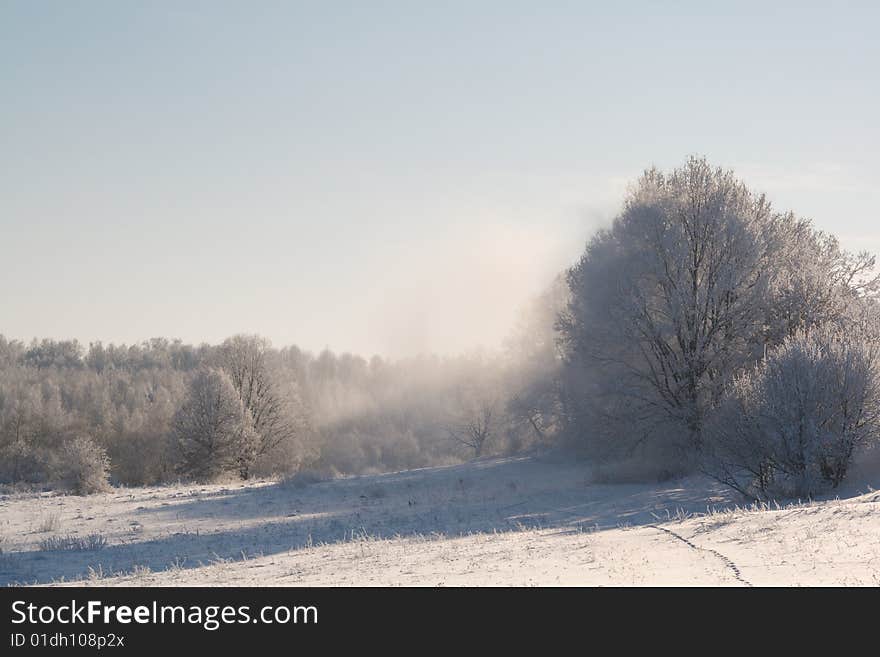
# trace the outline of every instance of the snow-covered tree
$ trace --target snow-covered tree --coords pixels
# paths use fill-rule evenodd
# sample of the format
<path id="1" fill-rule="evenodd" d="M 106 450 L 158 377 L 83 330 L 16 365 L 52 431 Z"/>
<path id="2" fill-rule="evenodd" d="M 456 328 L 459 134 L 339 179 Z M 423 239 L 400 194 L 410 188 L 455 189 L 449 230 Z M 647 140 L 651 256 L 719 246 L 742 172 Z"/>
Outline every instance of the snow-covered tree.
<path id="1" fill-rule="evenodd" d="M 252 464 L 257 458 L 270 452 L 284 442 L 294 439 L 296 426 L 293 415 L 296 411 L 296 399 L 285 398 L 279 395 L 269 365 L 271 344 L 267 340 L 258 336 L 238 335 L 224 341 L 220 350 L 220 357 L 223 369 L 227 372 L 240 399 L 250 416 L 254 438 L 253 448 L 240 463 L 240 470 L 243 478 L 248 478 Z"/>
<path id="2" fill-rule="evenodd" d="M 578 264 L 569 273 L 571 300 L 559 323 L 570 368 L 567 401 L 573 431 L 584 432 L 613 417 L 625 420 L 640 438 L 663 425 L 666 435 L 682 434 L 685 446 L 700 447 L 704 417 L 719 393 L 724 379 L 744 363 L 762 329 L 764 304 L 773 279 L 772 258 L 779 248 L 779 223 L 765 197 L 753 194 L 729 172 L 711 168 L 704 159 L 692 158 L 684 166 L 667 175 L 655 169 L 648 170 L 632 190 L 621 213 L 610 228 L 593 237 Z"/>
<path id="3" fill-rule="evenodd" d="M 702 447 L 704 425 L 731 378 L 798 331 L 825 326 L 856 326 L 877 309 L 871 298 L 878 286 L 869 254 L 851 255 L 841 250 L 836 240 L 789 213 L 775 213 L 765 197 L 751 192 L 732 172 L 711 168 L 703 158 L 690 158 L 684 166 L 668 174 L 649 169 L 631 190 L 622 211 L 610 228 L 599 232 L 588 244 L 585 253 L 568 275 L 571 299 L 559 322 L 566 359 L 562 395 L 568 434 L 595 454 L 612 458 L 650 445 L 674 448 L 667 455 L 679 463 L 683 454 L 698 454 Z"/>
<path id="4" fill-rule="evenodd" d="M 875 271 L 875 257 L 866 252 L 852 254 L 842 250 L 836 237 L 814 229 L 809 221 L 797 218 L 790 213 L 780 218 L 780 238 L 774 260 L 775 275 L 765 310 L 765 346 L 771 348 L 797 333 L 828 325 L 842 329 L 862 321 L 870 303 L 880 289 L 880 279 Z"/>
<path id="5" fill-rule="evenodd" d="M 180 471 L 202 481 L 209 481 L 222 474 L 237 470 L 241 473 L 242 463 L 250 458 L 255 447 L 255 435 L 250 417 L 228 375 L 220 370 L 206 368 L 198 372 L 192 382 L 186 399 L 175 415 L 172 422 L 172 432 L 180 457 Z"/>

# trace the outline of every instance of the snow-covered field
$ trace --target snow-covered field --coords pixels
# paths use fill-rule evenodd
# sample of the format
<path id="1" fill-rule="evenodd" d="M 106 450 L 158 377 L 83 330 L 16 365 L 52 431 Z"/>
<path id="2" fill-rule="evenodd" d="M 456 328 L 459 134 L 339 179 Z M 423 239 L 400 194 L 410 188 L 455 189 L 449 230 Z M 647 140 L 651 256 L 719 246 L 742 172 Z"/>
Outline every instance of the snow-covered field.
<path id="1" fill-rule="evenodd" d="M 880 493 L 851 490 L 852 497 L 772 509 L 737 509 L 734 497 L 700 477 L 654 485 L 594 484 L 587 466 L 529 457 L 479 461 L 459 466 L 339 479 L 300 486 L 272 483 L 118 489 L 96 496 L 8 495 L 0 497 L 0 584 L 93 583 L 99 585 L 600 585 L 880 585 Z M 91 535 L 107 543 L 95 549 L 48 549 L 53 538 L 72 538 L 73 547 Z"/>

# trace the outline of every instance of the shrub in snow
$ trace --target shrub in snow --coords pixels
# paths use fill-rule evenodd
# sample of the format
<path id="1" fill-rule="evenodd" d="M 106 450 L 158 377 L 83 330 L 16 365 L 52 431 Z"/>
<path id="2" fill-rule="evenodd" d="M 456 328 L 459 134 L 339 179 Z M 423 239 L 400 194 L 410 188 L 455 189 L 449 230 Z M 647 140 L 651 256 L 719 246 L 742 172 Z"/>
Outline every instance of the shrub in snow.
<path id="1" fill-rule="evenodd" d="M 709 470 L 722 482 L 749 496 L 761 499 L 776 497 L 808 497 L 837 486 L 842 482 L 853 459 L 860 449 L 878 443 L 880 435 L 880 347 L 864 334 L 850 335 L 824 330 L 794 336 L 786 340 L 756 368 L 735 378 L 707 426 Z"/>
<path id="2" fill-rule="evenodd" d="M 60 458 L 57 464 L 59 482 L 67 489 L 78 495 L 87 495 L 105 491 L 109 488 L 108 477 L 110 462 L 105 450 L 96 444 L 89 436 L 77 436 L 63 445 Z"/>

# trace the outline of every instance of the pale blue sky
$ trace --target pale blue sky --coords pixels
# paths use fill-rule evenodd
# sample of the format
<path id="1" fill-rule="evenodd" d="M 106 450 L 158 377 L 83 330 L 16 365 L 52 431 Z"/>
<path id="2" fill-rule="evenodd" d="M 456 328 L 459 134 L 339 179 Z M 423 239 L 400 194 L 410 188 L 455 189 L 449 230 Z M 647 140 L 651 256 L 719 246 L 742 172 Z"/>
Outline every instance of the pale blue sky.
<path id="1" fill-rule="evenodd" d="M 615 213 L 627 182 L 652 163 L 671 168 L 693 152 L 734 170 L 778 205 L 813 218 L 819 227 L 839 233 L 846 248 L 880 251 L 879 3 L 556 2 L 57 2 L 0 0 L 0 276 L 5 284 L 0 303 L 0 333 L 22 339 L 41 336 L 130 342 L 158 335 L 215 342 L 237 331 L 260 332 L 277 343 L 399 356 L 420 351 L 452 352 L 500 342 L 524 300 L 578 256 L 589 233 Z"/>

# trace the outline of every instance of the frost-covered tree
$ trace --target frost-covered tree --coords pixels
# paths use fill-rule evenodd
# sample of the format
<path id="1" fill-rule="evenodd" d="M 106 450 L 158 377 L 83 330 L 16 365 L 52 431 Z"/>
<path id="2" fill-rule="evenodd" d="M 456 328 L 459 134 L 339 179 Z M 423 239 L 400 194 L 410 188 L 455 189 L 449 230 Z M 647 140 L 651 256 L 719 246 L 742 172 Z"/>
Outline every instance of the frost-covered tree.
<path id="1" fill-rule="evenodd" d="M 241 460 L 240 469 L 243 478 L 247 478 L 254 460 L 268 453 L 286 441 L 291 441 L 295 437 L 296 426 L 293 416 L 298 399 L 285 398 L 278 394 L 269 363 L 271 345 L 267 340 L 258 336 L 238 335 L 226 340 L 221 346 L 220 356 L 223 369 L 227 372 L 240 399 L 250 416 L 255 439 L 253 449 L 248 452 L 248 460 Z"/>
<path id="2" fill-rule="evenodd" d="M 20 341 L 7 339 L 4 335 L 0 334 L 0 371 L 7 371 L 14 367 L 22 358 L 25 351 L 25 345 Z"/>
<path id="3" fill-rule="evenodd" d="M 600 456 L 622 457 L 636 449 L 664 448 L 671 461 L 681 462 L 682 453 L 694 455 L 702 449 L 704 425 L 731 378 L 798 331 L 822 326 L 857 326 L 871 312 L 878 283 L 872 272 L 874 261 L 868 254 L 851 255 L 841 250 L 836 240 L 812 228 L 811 223 L 788 213 L 775 213 L 764 196 L 753 193 L 729 171 L 711 168 L 703 158 L 690 158 L 684 166 L 667 174 L 651 168 L 631 190 L 622 211 L 609 229 L 599 232 L 588 244 L 582 258 L 567 274 L 572 297 L 559 323 L 566 360 L 563 376 L 562 398 L 568 435 Z"/>
<path id="4" fill-rule="evenodd" d="M 66 341 L 57 341 L 45 339 L 38 343 L 34 339 L 24 356 L 24 363 L 38 368 L 59 367 L 67 367 L 78 368 L 83 365 L 82 358 L 83 351 L 81 346 L 76 340 Z"/>
<path id="5" fill-rule="evenodd" d="M 814 229 L 809 221 L 797 218 L 790 213 L 781 218 L 779 248 L 774 257 L 775 276 L 765 311 L 765 345 L 769 349 L 796 334 L 816 327 L 831 326 L 841 329 L 861 323 L 870 304 L 880 288 L 880 279 L 875 271 L 875 257 L 867 252 L 852 254 L 841 249 L 837 238 Z"/>
<path id="6" fill-rule="evenodd" d="M 724 379 L 746 361 L 763 327 L 763 307 L 773 280 L 772 256 L 778 251 L 779 223 L 765 197 L 751 193 L 731 172 L 711 168 L 704 159 L 692 158 L 683 167 L 668 174 L 648 169 L 632 190 L 613 226 L 593 237 L 578 264 L 568 272 L 571 301 L 559 321 L 569 366 L 566 396 L 569 425 L 575 433 L 586 433 L 602 422 L 623 421 L 614 432 L 631 432 L 636 440 L 658 430 L 669 439 L 683 438 L 682 445 L 699 448 L 705 414 L 717 397 Z"/>
<path id="7" fill-rule="evenodd" d="M 880 346 L 875 333 L 847 332 L 827 328 L 797 334 L 787 339 L 760 364 L 736 377 L 707 427 L 707 470 L 722 482 L 751 497 L 765 500 L 774 497 L 810 497 L 842 482 L 855 455 L 860 450 L 880 443 Z"/>
<path id="8" fill-rule="evenodd" d="M 241 475 L 242 464 L 249 460 L 255 448 L 255 435 L 250 418 L 229 376 L 223 371 L 205 368 L 197 373 L 190 386 L 187 397 L 172 420 L 172 434 L 180 456 L 180 471 L 198 480 L 209 481 L 224 473 L 238 470 Z"/>

